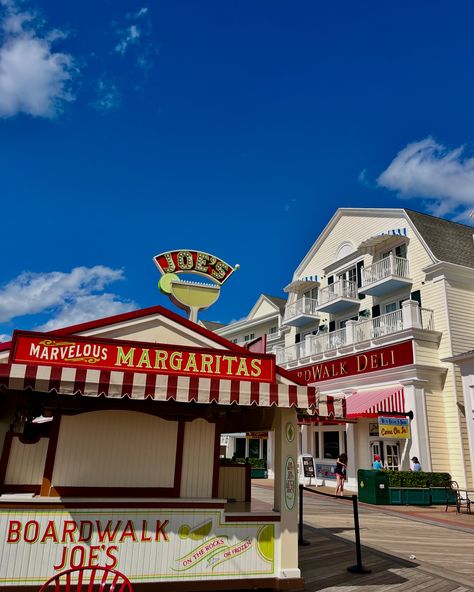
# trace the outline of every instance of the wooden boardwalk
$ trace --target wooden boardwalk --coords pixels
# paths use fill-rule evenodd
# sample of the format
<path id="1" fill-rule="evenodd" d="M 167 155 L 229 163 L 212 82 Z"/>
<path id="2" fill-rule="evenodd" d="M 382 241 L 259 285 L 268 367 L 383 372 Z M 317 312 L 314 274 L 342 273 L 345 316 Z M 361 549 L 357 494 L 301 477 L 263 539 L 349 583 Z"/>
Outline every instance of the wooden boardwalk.
<path id="1" fill-rule="evenodd" d="M 335 499 L 305 492 L 304 505 L 304 538 L 312 544 L 300 547 L 300 568 L 305 581 L 307 591 L 368 592 L 400 592 L 404 591 L 425 592 L 474 592 L 474 528 L 464 528 L 462 524 L 446 522 L 433 523 L 432 514 L 426 521 L 407 512 L 392 512 L 388 507 L 359 505 L 363 563 L 372 573 L 364 575 L 350 574 L 346 567 L 356 564 L 352 507 L 350 500 Z M 253 483 L 252 496 L 257 503 L 271 505 L 273 497 L 271 482 Z"/>

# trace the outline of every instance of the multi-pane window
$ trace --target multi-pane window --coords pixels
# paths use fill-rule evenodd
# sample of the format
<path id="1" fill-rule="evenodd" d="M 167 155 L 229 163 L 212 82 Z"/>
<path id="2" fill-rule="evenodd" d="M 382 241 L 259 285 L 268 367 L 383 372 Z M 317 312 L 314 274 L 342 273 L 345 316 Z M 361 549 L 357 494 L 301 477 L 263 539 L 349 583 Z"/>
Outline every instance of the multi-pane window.
<path id="1" fill-rule="evenodd" d="M 254 339 L 255 338 L 255 334 L 253 333 L 249 334 L 244 336 L 244 341 L 250 341 Z"/>
<path id="2" fill-rule="evenodd" d="M 357 268 L 355 267 L 351 267 L 350 269 L 346 270 L 345 271 L 338 274 L 338 279 L 340 280 L 344 280 L 349 281 L 355 283 L 357 282 Z"/>

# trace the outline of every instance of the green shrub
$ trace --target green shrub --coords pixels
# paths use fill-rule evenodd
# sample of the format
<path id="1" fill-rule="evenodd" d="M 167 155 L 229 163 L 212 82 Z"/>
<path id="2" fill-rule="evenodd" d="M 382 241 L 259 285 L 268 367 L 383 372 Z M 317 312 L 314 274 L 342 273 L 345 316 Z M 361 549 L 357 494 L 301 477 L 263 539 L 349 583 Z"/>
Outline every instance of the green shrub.
<path id="1" fill-rule="evenodd" d="M 450 474 L 446 473 L 415 472 L 409 471 L 387 471 L 389 478 L 389 487 L 423 488 L 432 487 L 443 487 L 449 484 L 451 478 Z"/>
<path id="2" fill-rule="evenodd" d="M 250 458 L 246 457 L 248 458 L 236 458 L 235 457 L 234 462 L 240 464 L 250 464 L 251 468 L 266 468 L 266 463 L 265 459 L 257 458 Z"/>

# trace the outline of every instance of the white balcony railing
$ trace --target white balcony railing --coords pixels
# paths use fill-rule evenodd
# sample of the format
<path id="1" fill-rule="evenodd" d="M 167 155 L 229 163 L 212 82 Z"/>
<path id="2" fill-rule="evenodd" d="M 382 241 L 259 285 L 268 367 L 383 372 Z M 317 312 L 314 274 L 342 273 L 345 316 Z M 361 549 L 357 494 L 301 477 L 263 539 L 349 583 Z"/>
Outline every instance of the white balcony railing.
<path id="1" fill-rule="evenodd" d="M 392 276 L 409 279 L 409 264 L 407 259 L 390 255 L 390 256 L 382 259 L 367 267 L 362 269 L 362 287 L 372 284 Z"/>
<path id="2" fill-rule="evenodd" d="M 291 304 L 286 306 L 284 317 L 284 321 L 287 321 L 301 315 L 317 315 L 316 308 L 318 304 L 318 300 L 304 297 Z"/>
<path id="3" fill-rule="evenodd" d="M 355 338 L 356 342 L 359 342 L 380 337 L 403 330 L 403 312 L 401 309 L 396 311 L 358 323 L 355 327 Z"/>
<path id="4" fill-rule="evenodd" d="M 285 364 L 293 362 L 297 362 L 301 359 L 320 354 L 349 345 L 371 340 L 396 333 L 409 328 L 415 328 L 434 331 L 433 311 L 431 310 L 417 307 L 415 302 L 410 301 L 413 307 L 402 309 L 373 318 L 356 322 L 349 321 L 344 329 L 318 335 L 311 335 L 306 337 L 305 341 L 285 348 L 275 348 L 276 360 L 278 364 Z"/>
<path id="5" fill-rule="evenodd" d="M 357 288 L 356 283 L 346 280 L 338 280 L 319 291 L 319 305 L 322 305 L 338 298 L 346 298 L 357 299 Z"/>

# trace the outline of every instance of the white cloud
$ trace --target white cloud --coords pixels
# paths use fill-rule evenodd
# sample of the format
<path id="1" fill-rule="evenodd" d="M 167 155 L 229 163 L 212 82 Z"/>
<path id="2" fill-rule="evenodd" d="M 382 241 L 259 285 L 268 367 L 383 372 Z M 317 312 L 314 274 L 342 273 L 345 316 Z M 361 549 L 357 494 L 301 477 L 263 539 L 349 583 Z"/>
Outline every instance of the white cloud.
<path id="1" fill-rule="evenodd" d="M 66 36 L 62 31 L 54 30 L 42 35 L 42 26 L 32 13 L 19 11 L 15 3 L 9 0 L 0 0 L 2 38 L 0 48 L 0 117 L 9 117 L 22 113 L 40 117 L 54 117 L 62 110 L 64 103 L 74 100 L 70 85 L 76 69 L 72 55 L 53 50 L 53 44 Z"/>
<path id="2" fill-rule="evenodd" d="M 137 307 L 134 302 L 123 302 L 117 295 L 110 293 L 96 294 L 102 290 L 110 283 L 124 278 L 122 270 L 109 268 L 104 266 L 95 266 L 90 268 L 84 267 L 73 268 L 69 273 L 58 272 L 40 273 L 24 272 L 4 286 L 0 288 L 0 322 L 8 322 L 16 317 L 44 313 L 52 315 L 52 319 L 42 326 L 50 328 L 66 324 L 73 324 L 131 310 Z"/>
<path id="3" fill-rule="evenodd" d="M 56 316 L 37 328 L 38 330 L 47 331 L 84 322 L 130 311 L 138 308 L 132 303 L 119 301 L 114 294 L 107 293 L 99 295 L 90 295 L 80 296 L 70 303 L 66 303 Z"/>
<path id="4" fill-rule="evenodd" d="M 398 192 L 400 196 L 410 198 L 424 198 L 428 209 L 437 216 L 450 215 L 455 215 L 456 219 L 467 219 L 474 206 L 474 158 L 466 155 L 466 150 L 464 146 L 450 149 L 443 145 L 438 143 L 430 136 L 420 141 L 409 144 L 399 152 L 387 168 L 377 179 L 378 185 Z"/>
<path id="5" fill-rule="evenodd" d="M 130 45 L 136 43 L 141 36 L 141 32 L 137 25 L 133 24 L 126 28 L 122 32 L 122 36 L 119 42 L 115 47 L 115 51 L 123 55 L 127 50 Z"/>
<path id="6" fill-rule="evenodd" d="M 0 343 L 6 342 L 11 340 L 11 335 L 5 334 L 0 334 Z"/>

